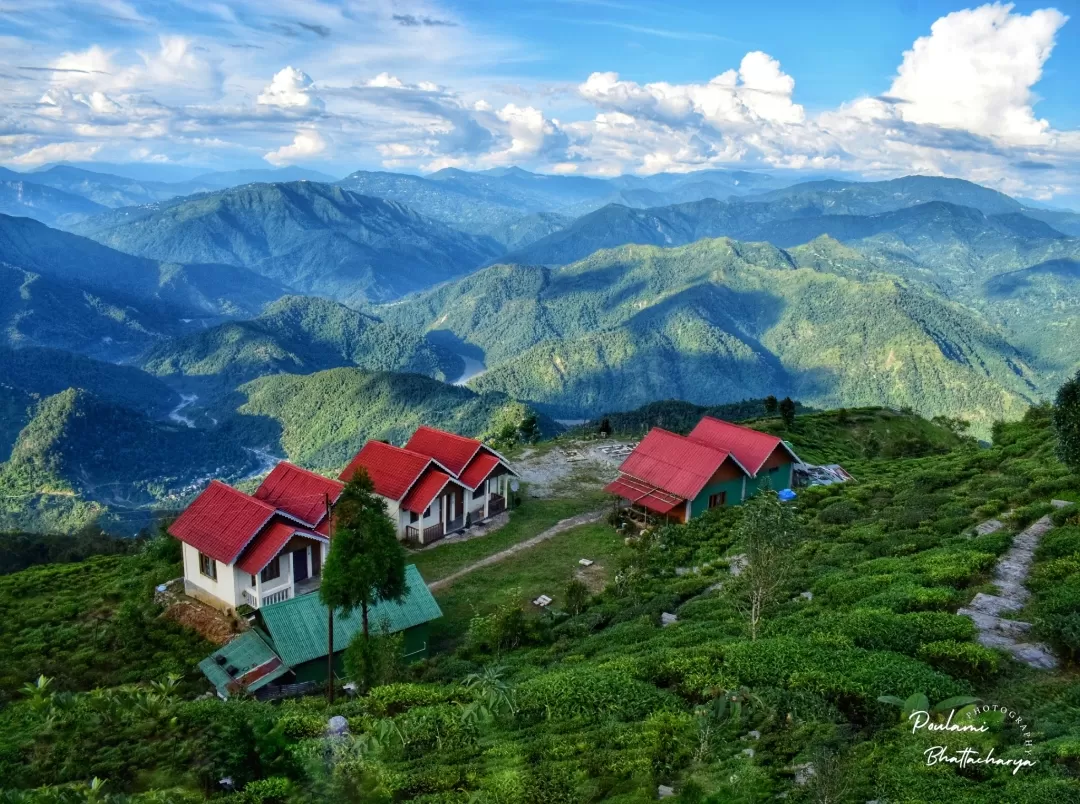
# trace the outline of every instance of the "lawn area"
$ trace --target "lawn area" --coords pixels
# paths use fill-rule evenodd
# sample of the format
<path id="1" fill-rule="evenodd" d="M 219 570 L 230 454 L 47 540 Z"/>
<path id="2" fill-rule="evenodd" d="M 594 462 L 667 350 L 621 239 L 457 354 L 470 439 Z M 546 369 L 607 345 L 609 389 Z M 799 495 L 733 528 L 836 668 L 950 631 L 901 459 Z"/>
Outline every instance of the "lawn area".
<path id="1" fill-rule="evenodd" d="M 520 505 L 510 512 L 510 521 L 502 528 L 488 535 L 459 543 L 439 544 L 430 549 L 409 553 L 407 561 L 415 564 L 425 580 L 430 583 L 488 556 L 535 536 L 563 519 L 603 507 L 610 498 L 601 492 L 581 494 L 572 498 L 532 498 L 522 495 Z"/>
<path id="2" fill-rule="evenodd" d="M 527 609 L 536 610 L 529 602 L 541 594 L 546 594 L 554 599 L 552 606 L 558 608 L 563 603 L 564 589 L 577 570 L 584 569 L 577 563 L 580 558 L 590 558 L 596 563 L 588 570 L 591 583 L 598 583 L 611 579 L 620 559 L 628 550 L 621 537 L 607 523 L 594 523 L 571 529 L 497 564 L 479 569 L 434 594 L 445 616 L 435 623 L 435 639 L 454 638 L 462 634 L 474 614 L 487 612 L 506 601 L 506 595 L 513 594 Z"/>

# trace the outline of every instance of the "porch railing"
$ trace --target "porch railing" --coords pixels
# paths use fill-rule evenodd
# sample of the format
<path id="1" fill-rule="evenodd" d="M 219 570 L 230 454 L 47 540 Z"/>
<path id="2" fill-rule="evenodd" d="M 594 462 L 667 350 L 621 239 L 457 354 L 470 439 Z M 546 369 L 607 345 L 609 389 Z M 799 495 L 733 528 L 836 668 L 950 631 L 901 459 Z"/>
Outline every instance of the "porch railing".
<path id="1" fill-rule="evenodd" d="M 506 506 L 506 501 L 504 497 L 496 494 L 491 494 L 488 508 L 489 516 L 493 516 L 505 510 Z"/>
<path id="2" fill-rule="evenodd" d="M 246 589 L 242 590 L 242 597 L 245 603 L 255 609 L 268 605 L 281 602 L 292 598 L 292 589 L 286 586 L 273 592 L 265 593 L 260 597 L 252 591 Z"/>
<path id="3" fill-rule="evenodd" d="M 446 535 L 443 527 L 443 523 L 439 522 L 434 525 L 423 528 L 422 532 L 415 526 L 406 526 L 405 532 L 407 541 L 415 543 L 429 544 L 442 538 Z M 422 534 L 422 543 L 421 540 L 421 532 Z"/>

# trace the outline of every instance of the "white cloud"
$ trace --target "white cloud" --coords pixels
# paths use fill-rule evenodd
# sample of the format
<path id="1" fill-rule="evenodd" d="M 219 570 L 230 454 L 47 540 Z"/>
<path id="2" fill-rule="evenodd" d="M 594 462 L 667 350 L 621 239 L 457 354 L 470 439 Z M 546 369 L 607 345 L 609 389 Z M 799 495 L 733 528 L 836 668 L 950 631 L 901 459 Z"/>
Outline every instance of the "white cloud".
<path id="1" fill-rule="evenodd" d="M 528 161 L 553 151 L 557 152 L 566 146 L 567 138 L 560 129 L 557 121 L 547 120 L 541 111 L 531 106 L 520 107 L 511 102 L 495 113 L 495 117 L 505 125 L 506 134 L 511 138 L 508 148 L 488 154 L 484 158 L 484 163 L 500 165 Z"/>
<path id="2" fill-rule="evenodd" d="M 1049 122 L 1035 118 L 1032 106 L 1032 86 L 1041 79 L 1043 66 L 1053 50 L 1056 34 L 1069 18 L 1055 9 L 1037 10 L 1026 16 L 1011 13 L 1014 6 L 997 3 L 949 14 L 933 23 L 930 35 L 919 38 L 905 55 L 888 95 L 902 101 L 898 110 L 905 121 L 921 124 L 933 124 L 1017 142 L 1038 141 L 1049 129 Z"/>
<path id="3" fill-rule="evenodd" d="M 853 98 L 832 109 L 809 111 L 799 103 L 797 80 L 770 54 L 756 49 L 704 80 L 639 82 L 602 70 L 570 83 L 509 83 L 483 67 L 531 56 L 527 44 L 481 35 L 459 14 L 452 26 L 398 24 L 383 0 L 349 7 L 318 0 L 303 5 L 272 0 L 259 6 L 212 5 L 214 25 L 199 27 L 200 35 L 177 36 L 144 11 L 145 33 L 122 39 L 81 40 L 75 10 L 65 15 L 64 30 L 47 41 L 0 36 L 0 67 L 17 77 L 0 83 L 0 159 L 33 165 L 67 148 L 118 161 L 140 152 L 181 161 L 264 159 L 273 163 L 340 160 L 338 167 L 361 167 L 376 162 L 391 168 L 486 167 L 509 164 L 562 173 L 607 175 L 739 166 L 852 171 L 879 178 L 917 172 L 962 176 L 1018 194 L 1040 197 L 1080 189 L 1080 132 L 1056 130 L 1036 113 L 1034 92 L 1067 17 L 1052 9 L 1020 14 L 1009 5 L 993 4 L 949 14 L 934 22 L 906 53 L 896 53 L 897 73 L 879 87 L 881 95 Z M 415 18 L 448 19 L 435 0 L 428 0 Z M 36 7 L 74 9 L 73 0 L 51 0 Z M 177 0 L 185 8 L 202 9 L 194 0 Z"/>
<path id="4" fill-rule="evenodd" d="M 63 143 L 53 143 L 37 147 L 8 160 L 12 164 L 31 167 L 51 162 L 67 160 L 74 161 L 91 160 L 101 149 L 101 145 L 73 142 L 65 142 Z"/>
<path id="5" fill-rule="evenodd" d="M 315 129 L 309 129 L 298 132 L 290 145 L 283 146 L 264 155 L 265 160 L 276 166 L 288 165 L 300 161 L 306 161 L 323 153 L 327 147 L 327 143 Z"/>
<path id="6" fill-rule="evenodd" d="M 257 103 L 261 105 L 293 110 L 316 111 L 324 108 L 323 101 L 315 94 L 313 81 L 307 74 L 291 66 L 287 66 L 274 75 L 272 80 L 257 97 Z"/>
<path id="7" fill-rule="evenodd" d="M 707 123 L 718 129 L 730 124 L 753 124 L 762 123 L 791 124 L 803 122 L 805 116 L 803 108 L 792 102 L 795 81 L 781 70 L 779 62 L 761 51 L 745 54 L 738 71 L 728 70 L 705 84 L 674 84 L 658 82 L 641 85 L 634 82 L 620 80 L 616 73 L 594 73 L 578 88 L 582 97 L 602 108 L 670 124 L 693 122 Z"/>
<path id="8" fill-rule="evenodd" d="M 366 82 L 366 86 L 380 88 L 404 88 L 405 84 L 398 78 L 386 72 L 383 72 Z"/>

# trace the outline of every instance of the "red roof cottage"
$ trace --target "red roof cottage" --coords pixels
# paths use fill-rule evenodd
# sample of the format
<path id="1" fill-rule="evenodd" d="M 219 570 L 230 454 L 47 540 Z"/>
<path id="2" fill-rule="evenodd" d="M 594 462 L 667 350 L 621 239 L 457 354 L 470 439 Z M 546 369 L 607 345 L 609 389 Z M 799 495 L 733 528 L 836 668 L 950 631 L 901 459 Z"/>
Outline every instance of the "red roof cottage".
<path id="1" fill-rule="evenodd" d="M 285 461 L 275 467 L 251 496 L 218 481 L 212 481 L 168 529 L 182 544 L 186 593 L 226 611 L 246 603 L 256 609 L 318 589 L 331 537 L 328 510 L 336 502 L 348 480 L 362 467 L 372 480 L 375 492 L 386 500 L 390 517 L 396 523 L 399 539 L 425 545 L 504 510 L 507 482 L 515 473 L 503 458 L 479 441 L 422 426 L 404 449 L 379 441 L 368 441 L 335 481 Z"/>
<path id="2" fill-rule="evenodd" d="M 334 504 L 344 485 L 283 461 L 271 472 L 251 497 L 215 479 L 169 528 L 169 533 L 181 540 L 186 593 L 219 608 L 232 609 L 243 604 L 256 608 L 317 589 L 329 541 L 326 503 Z"/>
<path id="3" fill-rule="evenodd" d="M 505 509 L 506 479 L 515 474 L 504 459 L 479 441 L 429 427 L 420 427 L 403 449 L 378 441 L 368 441 L 339 477 L 346 482 L 362 467 L 372 480 L 376 492 L 386 500 L 391 518 L 397 523 L 399 538 L 419 544 L 427 544 L 500 512 Z"/>
<path id="4" fill-rule="evenodd" d="M 801 460 L 784 441 L 778 437 L 706 415 L 689 434 L 690 439 L 721 449 L 729 450 L 744 466 L 748 472 L 747 495 L 753 495 L 767 480 L 771 489 L 778 490 L 791 487 L 794 481 L 793 468 Z"/>
<path id="5" fill-rule="evenodd" d="M 758 489 L 762 478 L 769 477 L 773 488 L 780 489 L 791 485 L 791 466 L 798 458 L 779 438 L 706 416 L 687 437 L 654 427 L 620 466 L 618 478 L 604 489 L 628 501 L 635 510 L 683 522 L 713 507 L 739 504 Z"/>

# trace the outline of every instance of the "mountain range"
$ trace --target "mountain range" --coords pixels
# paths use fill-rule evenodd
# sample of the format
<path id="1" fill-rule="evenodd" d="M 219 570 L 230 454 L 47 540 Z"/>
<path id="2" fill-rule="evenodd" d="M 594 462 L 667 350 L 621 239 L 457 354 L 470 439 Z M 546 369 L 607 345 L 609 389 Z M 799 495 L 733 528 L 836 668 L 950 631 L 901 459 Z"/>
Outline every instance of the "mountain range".
<path id="1" fill-rule="evenodd" d="M 261 376 L 280 373 L 307 374 L 334 367 L 355 366 L 368 370 L 417 373 L 441 379 L 455 379 L 465 370 L 460 357 L 425 340 L 422 333 L 393 326 L 364 313 L 326 299 L 288 295 L 273 303 L 254 319 L 230 322 L 158 345 L 140 362 L 145 371 L 163 377 L 205 378 L 226 389 Z"/>
<path id="2" fill-rule="evenodd" d="M 979 436 L 1047 395 L 1080 364 L 1074 346 L 1080 334 L 1080 214 L 1031 206 L 970 182 L 923 176 L 879 182 L 818 181 L 789 186 L 768 174 L 727 171 L 605 179 L 531 174 L 515 168 L 470 173 L 450 168 L 427 176 L 360 172 L 338 182 L 305 171 L 243 171 L 162 182 L 59 165 L 42 172 L 51 184 L 33 184 L 37 173 L 0 175 L 0 204 L 5 186 L 62 230 L 25 217 L 0 215 L 0 413 L 0 488 L 12 493 L 7 520 L 32 529 L 64 526 L 111 511 L 171 504 L 210 472 L 237 480 L 284 456 L 330 471 L 367 437 L 399 438 L 423 421 L 478 435 L 511 431 L 534 410 L 553 418 L 582 419 L 674 397 L 705 407 L 776 394 L 816 407 L 885 405 L 968 419 Z M 130 468 L 103 459 L 100 471 L 70 450 L 100 455 L 117 432 L 164 450 L 192 438 L 193 451 L 175 450 L 169 468 L 139 449 L 125 451 Z M 184 185 L 199 192 L 126 206 L 116 205 Z M 86 416 L 111 423 L 88 428 Z"/>
<path id="3" fill-rule="evenodd" d="M 152 259 L 183 263 L 214 263 L 246 268 L 301 293 L 326 296 L 347 302 L 392 299 L 468 272 L 499 251 L 494 242 L 468 235 L 420 215 L 399 203 L 361 195 L 335 186 L 305 181 L 279 184 L 253 184 L 95 217 L 71 228 L 117 250 Z"/>
<path id="4" fill-rule="evenodd" d="M 826 237 L 791 250 L 721 238 L 680 247 L 628 246 L 597 252 L 587 259 L 558 269 L 501 264 L 381 311 L 387 320 L 404 327 L 448 331 L 456 340 L 482 349 L 487 371 L 470 383 L 475 389 L 502 391 L 556 417 L 577 418 L 632 408 L 657 399 L 678 398 L 701 405 L 774 394 L 795 396 L 805 403 L 822 407 L 876 403 L 965 417 L 987 426 L 992 419 L 1014 416 L 1037 396 L 1037 379 L 1018 350 L 977 313 L 880 270 L 862 254 Z"/>

